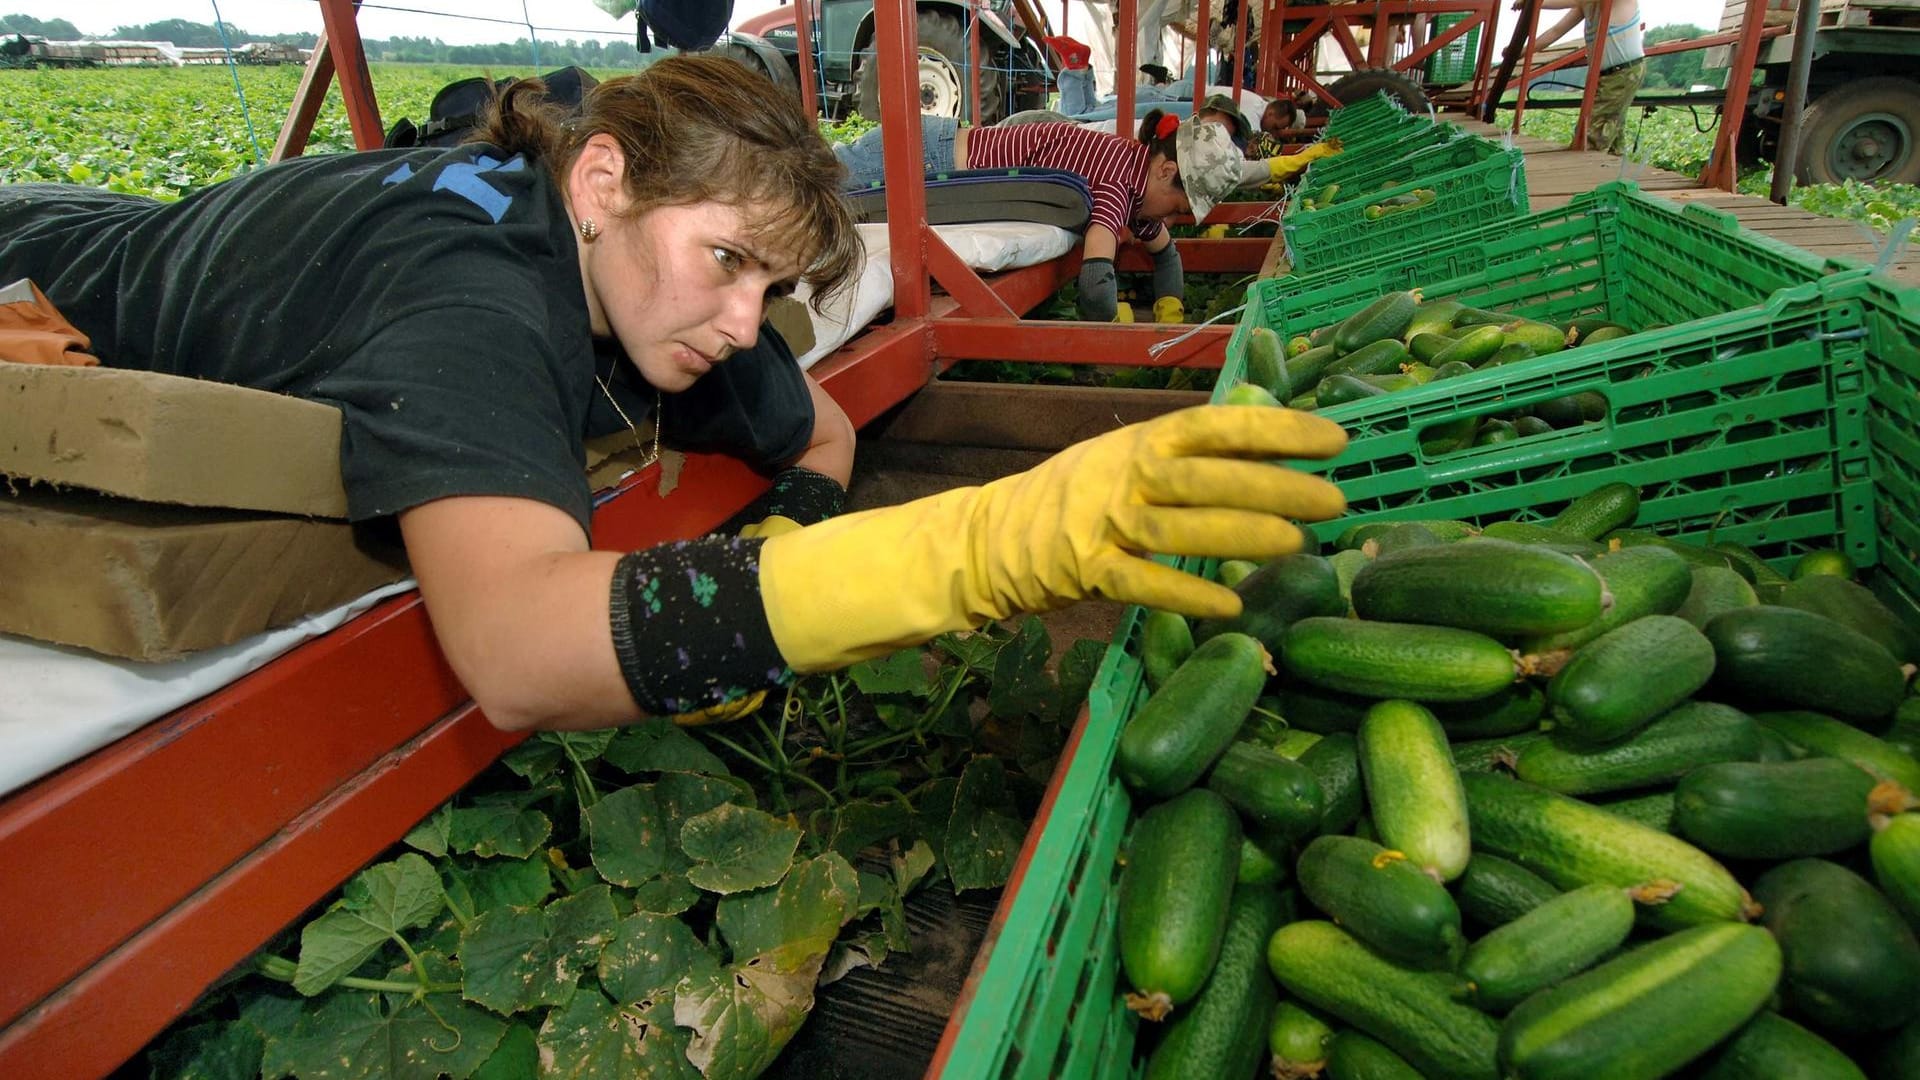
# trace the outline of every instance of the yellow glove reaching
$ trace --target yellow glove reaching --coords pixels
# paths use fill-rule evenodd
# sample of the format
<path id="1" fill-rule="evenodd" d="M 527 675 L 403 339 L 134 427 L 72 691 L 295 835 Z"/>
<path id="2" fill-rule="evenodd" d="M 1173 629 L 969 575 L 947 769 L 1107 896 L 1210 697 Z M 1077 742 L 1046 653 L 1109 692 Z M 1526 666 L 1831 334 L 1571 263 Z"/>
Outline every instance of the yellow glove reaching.
<path id="1" fill-rule="evenodd" d="M 760 708 L 768 693 L 762 689 L 738 699 L 693 712 L 677 714 L 670 717 L 673 723 L 680 726 L 704 726 L 708 724 L 733 721 L 750 714 Z"/>
<path id="2" fill-rule="evenodd" d="M 775 643 L 796 672 L 830 670 L 1019 612 L 1042 612 L 1091 596 L 1129 602 L 1200 617 L 1232 617 L 1242 609 L 1238 595 L 1226 587 L 1151 561 L 1147 553 L 1264 559 L 1299 550 L 1303 536 L 1287 519 L 1320 521 L 1340 514 L 1346 500 L 1330 482 L 1272 462 L 1272 458 L 1327 458 L 1344 449 L 1347 435 L 1335 423 L 1306 413 L 1256 406 L 1201 406 L 1175 412 L 1076 444 L 1029 471 L 979 487 L 958 489 L 898 506 L 848 515 L 768 539 L 761 549 L 761 594 Z"/>
<path id="3" fill-rule="evenodd" d="M 1117 323 L 1125 323 L 1132 324 L 1135 320 L 1131 304 L 1125 300 L 1116 302 L 1116 311 L 1113 321 Z"/>
<path id="4" fill-rule="evenodd" d="M 1185 323 L 1186 319 L 1182 300 L 1178 297 L 1167 296 L 1156 299 L 1153 306 L 1154 323 L 1167 324 Z"/>
<path id="5" fill-rule="evenodd" d="M 1344 148 L 1338 138 L 1331 138 L 1308 146 L 1297 154 L 1277 156 L 1266 159 L 1272 183 L 1279 183 L 1290 179 L 1314 161 L 1341 153 Z"/>

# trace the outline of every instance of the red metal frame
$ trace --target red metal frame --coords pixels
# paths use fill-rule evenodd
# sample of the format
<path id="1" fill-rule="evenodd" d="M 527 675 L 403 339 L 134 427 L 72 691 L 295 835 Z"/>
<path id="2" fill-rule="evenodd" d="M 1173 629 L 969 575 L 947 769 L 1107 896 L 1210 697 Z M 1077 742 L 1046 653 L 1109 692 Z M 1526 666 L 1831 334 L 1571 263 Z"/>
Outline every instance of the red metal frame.
<path id="1" fill-rule="evenodd" d="M 1435 52 L 1478 27 L 1484 27 L 1481 63 L 1475 81 L 1484 74 L 1500 3 L 1496 0 L 1387 0 L 1325 4 L 1289 4 L 1283 0 L 1269 5 L 1264 25 L 1257 86 L 1264 96 L 1279 96 L 1296 89 L 1307 89 L 1336 107 L 1339 103 L 1319 80 L 1312 67 L 1321 40 L 1329 35 L 1337 42 L 1352 67 L 1391 68 L 1402 72 L 1413 70 Z M 1394 31 L 1415 16 L 1461 13 L 1469 17 L 1395 59 Z M 1362 26 L 1370 31 L 1368 47 L 1362 51 L 1353 30 Z M 1282 34 L 1284 23 L 1305 20 L 1306 26 L 1291 34 Z"/>

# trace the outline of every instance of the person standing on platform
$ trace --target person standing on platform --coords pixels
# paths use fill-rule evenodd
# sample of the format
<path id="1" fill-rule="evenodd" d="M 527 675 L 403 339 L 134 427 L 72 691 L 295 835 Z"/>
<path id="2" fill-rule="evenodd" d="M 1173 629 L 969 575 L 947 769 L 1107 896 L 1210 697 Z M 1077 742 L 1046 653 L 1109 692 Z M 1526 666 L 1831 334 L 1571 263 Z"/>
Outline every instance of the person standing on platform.
<path id="1" fill-rule="evenodd" d="M 1638 0 L 1614 0 L 1602 45 L 1595 45 L 1602 16 L 1600 0 L 1537 0 L 1541 9 L 1567 9 L 1564 17 L 1534 37 L 1537 44 L 1551 44 L 1570 31 L 1576 23 L 1582 23 L 1590 64 L 1595 53 L 1599 55 L 1600 79 L 1586 133 L 1586 149 L 1620 155 L 1624 144 L 1626 113 L 1643 82 L 1647 69 Z M 1514 10 L 1523 10 L 1525 0 L 1515 0 Z"/>

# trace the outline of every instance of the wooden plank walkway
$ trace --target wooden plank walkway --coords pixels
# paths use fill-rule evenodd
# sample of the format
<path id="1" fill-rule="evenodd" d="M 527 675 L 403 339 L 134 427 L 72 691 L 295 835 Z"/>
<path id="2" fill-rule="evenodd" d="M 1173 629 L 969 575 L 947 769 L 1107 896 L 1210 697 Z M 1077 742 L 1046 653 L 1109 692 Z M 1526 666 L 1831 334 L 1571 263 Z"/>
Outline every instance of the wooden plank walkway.
<path id="1" fill-rule="evenodd" d="M 1644 190 L 1675 202 L 1699 202 L 1732 212 L 1744 227 L 1820 255 L 1871 265 L 1879 256 L 1878 246 L 1867 238 L 1865 227 L 1855 222 L 1820 216 L 1800 209 L 1776 205 L 1765 198 L 1730 193 L 1700 185 L 1698 178 L 1639 164 L 1622 165 L 1622 159 L 1598 152 L 1571 150 L 1565 145 L 1529 136 L 1517 136 L 1515 142 L 1525 154 L 1529 201 L 1534 212 L 1554 208 L 1610 179 L 1633 179 Z M 1886 271 L 1905 285 L 1920 286 L 1920 245 L 1909 242 Z M 1443 114 L 1444 119 L 1483 137 L 1500 139 L 1507 130 L 1454 114 Z"/>

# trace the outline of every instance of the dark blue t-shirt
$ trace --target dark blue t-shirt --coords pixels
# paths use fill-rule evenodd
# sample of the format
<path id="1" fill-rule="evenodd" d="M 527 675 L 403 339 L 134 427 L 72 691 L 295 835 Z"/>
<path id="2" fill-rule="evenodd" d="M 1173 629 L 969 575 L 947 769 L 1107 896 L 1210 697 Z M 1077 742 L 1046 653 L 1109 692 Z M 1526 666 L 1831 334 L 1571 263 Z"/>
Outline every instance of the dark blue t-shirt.
<path id="1" fill-rule="evenodd" d="M 0 187 L 0 283 L 30 277 L 80 331 L 104 364 L 223 381 L 325 402 L 343 411 L 342 470 L 353 520 L 383 517 L 443 496 L 524 496 L 563 508 L 586 528 L 591 508 L 582 441 L 625 427 L 594 381 L 596 358 L 573 230 L 546 169 L 481 143 L 460 147 L 298 158 L 213 186 L 171 204 L 57 184 Z M 803 452 L 812 431 L 813 409 L 800 370 L 779 336 L 764 328 L 758 347 L 737 354 L 665 405 L 664 438 L 669 447 L 732 453 L 765 468 Z M 614 343 L 600 342 L 598 365 L 637 423 L 654 405 Z"/>

